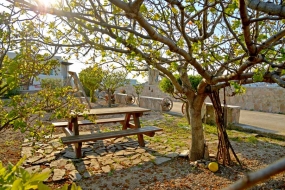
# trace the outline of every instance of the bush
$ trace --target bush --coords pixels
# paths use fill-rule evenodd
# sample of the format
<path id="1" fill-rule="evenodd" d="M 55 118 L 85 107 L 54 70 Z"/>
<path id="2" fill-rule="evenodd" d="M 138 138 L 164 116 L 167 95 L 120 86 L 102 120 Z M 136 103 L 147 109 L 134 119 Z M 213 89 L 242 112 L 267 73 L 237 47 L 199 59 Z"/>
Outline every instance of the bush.
<path id="1" fill-rule="evenodd" d="M 174 91 L 174 87 L 172 83 L 168 78 L 165 77 L 160 81 L 159 86 L 160 90 L 166 93 L 172 94 Z M 197 90 L 197 88 L 199 84 L 202 79 L 203 78 L 199 75 L 189 75 L 188 77 L 193 89 L 196 90 Z M 182 82 L 178 74 L 176 75 L 175 76 L 176 79 L 181 86 Z"/>
<path id="2" fill-rule="evenodd" d="M 48 88 L 53 89 L 60 87 L 64 87 L 63 86 L 62 82 L 63 83 L 61 79 L 56 79 L 49 78 L 45 79 L 42 79 L 41 82 L 41 88 L 44 89 Z"/>
<path id="3" fill-rule="evenodd" d="M 23 157 L 15 166 L 11 164 L 10 164 L 5 168 L 0 160 L 0 184 L 1 190 L 32 189 L 47 190 L 51 190 L 51 188 L 44 184 L 42 182 L 49 178 L 50 172 L 38 173 L 34 173 L 30 174 L 27 170 L 23 169 L 21 166 L 25 159 L 25 157 Z M 76 190 L 81 190 L 81 188 L 76 186 L 75 184 L 72 184 L 70 188 L 69 188 L 67 184 L 60 189 L 63 190 L 69 190 L 67 189 Z"/>
<path id="4" fill-rule="evenodd" d="M 8 90 L 6 94 L 5 93 L 4 98 L 9 98 L 13 96 L 21 94 L 20 93 L 20 92 L 19 88 L 15 88 L 11 90 Z"/>

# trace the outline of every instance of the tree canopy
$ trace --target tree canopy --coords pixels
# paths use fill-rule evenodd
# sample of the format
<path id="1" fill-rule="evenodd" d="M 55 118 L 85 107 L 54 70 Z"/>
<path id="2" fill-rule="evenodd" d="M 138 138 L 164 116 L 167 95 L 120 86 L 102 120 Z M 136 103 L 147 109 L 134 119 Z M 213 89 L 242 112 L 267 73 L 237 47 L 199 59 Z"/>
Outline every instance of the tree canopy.
<path id="1" fill-rule="evenodd" d="M 62 48 L 63 52 L 77 56 L 84 55 L 90 55 L 90 60 L 99 59 L 103 62 L 112 62 L 121 63 L 121 66 L 129 70 L 144 71 L 149 68 L 155 68 L 171 81 L 178 93 L 184 94 L 189 102 L 191 118 L 192 138 L 190 159 L 195 160 L 204 157 L 204 138 L 200 113 L 203 102 L 208 94 L 223 87 L 233 84 L 239 85 L 261 81 L 276 83 L 285 88 L 285 84 L 283 80 L 285 55 L 284 46 L 285 36 L 283 8 L 279 14 L 270 15 L 271 9 L 267 7 L 262 8 L 252 2 L 259 1 L 233 0 L 225 0 L 221 1 L 207 0 L 202 1 L 190 0 L 181 1 L 177 0 L 111 0 L 107 1 L 95 0 L 72 0 L 67 3 L 62 1 L 52 7 L 41 5 L 38 1 L 16 0 L 6 0 L 7 2 L 14 3 L 24 12 L 29 14 L 29 18 L 39 21 L 31 23 L 37 31 L 41 25 L 48 27 L 47 33 L 40 33 L 42 38 L 37 41 L 56 48 Z M 203 78 L 195 90 L 188 79 L 189 71 L 199 74 Z M 279 4 L 273 4 L 282 8 L 282 1 L 275 1 Z M 176 79 L 175 74 L 179 74 L 181 84 Z M 48 15 L 54 15 L 48 19 Z"/>
<path id="2" fill-rule="evenodd" d="M 88 67 L 87 68 L 82 70 L 79 74 L 79 78 L 85 88 L 86 87 L 90 92 L 91 103 L 96 101 L 96 99 L 94 95 L 94 91 L 100 87 L 102 80 L 103 77 L 102 68 L 95 64 L 95 65 Z"/>
<path id="3" fill-rule="evenodd" d="M 59 61 L 53 58 L 56 51 L 52 51 L 53 47 L 48 48 L 45 44 L 36 41 L 39 37 L 32 26 L 33 20 L 21 17 L 23 12 L 15 8 L 15 4 L 9 4 L 1 2 L 0 27 L 0 97 L 0 113 L 1 117 L 0 124 L 0 133 L 9 127 L 15 130 L 19 130 L 33 137 L 42 137 L 53 131 L 53 126 L 45 126 L 45 119 L 50 119 L 67 117 L 70 113 L 71 108 L 82 112 L 84 108 L 72 95 L 72 90 L 68 87 L 63 88 L 58 86 L 47 86 L 40 91 L 34 94 L 21 94 L 10 97 L 7 101 L 1 97 L 13 89 L 28 86 L 40 74 L 49 74 L 50 70 L 59 66 Z M 8 52 L 14 52 L 14 56 L 8 56 Z"/>

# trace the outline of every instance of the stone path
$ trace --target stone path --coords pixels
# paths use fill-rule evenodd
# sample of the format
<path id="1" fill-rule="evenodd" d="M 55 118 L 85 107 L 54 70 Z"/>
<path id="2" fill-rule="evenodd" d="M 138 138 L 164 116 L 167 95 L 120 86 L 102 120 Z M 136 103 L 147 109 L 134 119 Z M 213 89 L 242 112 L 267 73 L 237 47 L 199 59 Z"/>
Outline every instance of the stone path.
<path id="1" fill-rule="evenodd" d="M 162 164 L 178 156 L 187 156 L 188 152 L 177 150 L 177 152 L 172 152 L 172 149 L 166 146 L 146 142 L 146 147 L 140 147 L 137 141 L 126 137 L 114 139 L 108 139 L 101 141 L 83 143 L 82 152 L 84 156 L 82 159 L 77 159 L 71 145 L 67 146 L 63 145 L 60 141 L 60 137 L 65 136 L 65 134 L 54 135 L 52 138 L 46 138 L 44 142 L 39 142 L 33 143 L 26 140 L 22 147 L 22 156 L 26 155 L 27 157 L 24 167 L 30 172 L 45 171 L 52 171 L 49 181 L 58 181 L 64 179 L 75 181 L 81 180 L 83 178 L 88 178 L 95 174 L 107 173 L 129 167 L 144 165 L 148 163 L 149 166 Z M 161 132 L 155 134 L 158 135 L 166 135 Z"/>

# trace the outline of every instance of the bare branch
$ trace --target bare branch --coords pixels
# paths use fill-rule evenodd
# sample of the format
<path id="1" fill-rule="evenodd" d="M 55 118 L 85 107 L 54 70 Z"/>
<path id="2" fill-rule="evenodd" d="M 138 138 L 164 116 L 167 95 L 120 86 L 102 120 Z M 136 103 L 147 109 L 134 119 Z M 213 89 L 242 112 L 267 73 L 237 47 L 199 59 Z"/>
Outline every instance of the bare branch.
<path id="1" fill-rule="evenodd" d="M 285 170 L 285 158 L 282 159 L 260 170 L 248 174 L 243 178 L 239 180 L 233 184 L 223 190 L 238 190 L 245 189 L 251 187 L 259 182 L 263 181 L 271 177 L 272 176 L 282 172 Z"/>

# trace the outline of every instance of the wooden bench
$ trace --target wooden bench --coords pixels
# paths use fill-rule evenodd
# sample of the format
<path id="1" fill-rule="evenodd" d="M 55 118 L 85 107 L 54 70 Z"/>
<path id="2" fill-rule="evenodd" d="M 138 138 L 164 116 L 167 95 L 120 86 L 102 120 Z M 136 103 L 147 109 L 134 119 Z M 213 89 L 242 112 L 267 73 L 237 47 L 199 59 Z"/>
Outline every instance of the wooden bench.
<path id="1" fill-rule="evenodd" d="M 138 142 L 139 140 L 143 134 L 152 137 L 156 134 L 154 133 L 162 130 L 163 129 L 152 126 L 146 126 L 148 127 L 144 127 L 135 129 L 130 129 L 118 131 L 100 133 L 81 135 L 75 135 L 66 127 L 65 126 L 64 130 L 67 136 L 65 137 L 61 137 L 61 140 L 63 144 L 75 144 L 75 151 L 77 158 L 78 158 L 82 157 L 81 148 L 82 146 L 82 142 L 84 142 L 100 140 L 112 138 L 117 138 L 121 137 L 134 135 L 138 135 Z M 144 142 L 143 144 L 140 144 L 140 146 L 145 146 Z"/>
<path id="2" fill-rule="evenodd" d="M 95 123 L 91 121 L 87 120 L 78 121 L 78 125 L 87 125 L 98 124 L 113 123 L 120 122 L 124 122 L 125 118 L 123 117 L 119 117 L 121 118 L 111 118 L 97 119 L 95 122 Z M 52 122 L 52 125 L 55 127 L 64 127 L 68 126 L 68 122 Z M 133 120 L 133 118 L 130 118 L 130 120 Z"/>
<path id="3" fill-rule="evenodd" d="M 75 135 L 70 136 L 62 137 L 61 138 L 63 144 L 69 144 L 83 142 L 93 141 L 106 139 L 111 138 L 117 138 L 121 137 L 134 135 L 143 134 L 150 136 L 154 136 L 155 132 L 162 131 L 162 130 L 163 129 L 152 126 L 147 126 L 149 127 L 144 127 L 136 129 L 131 129 L 116 131 L 99 133 L 82 135 Z"/>

